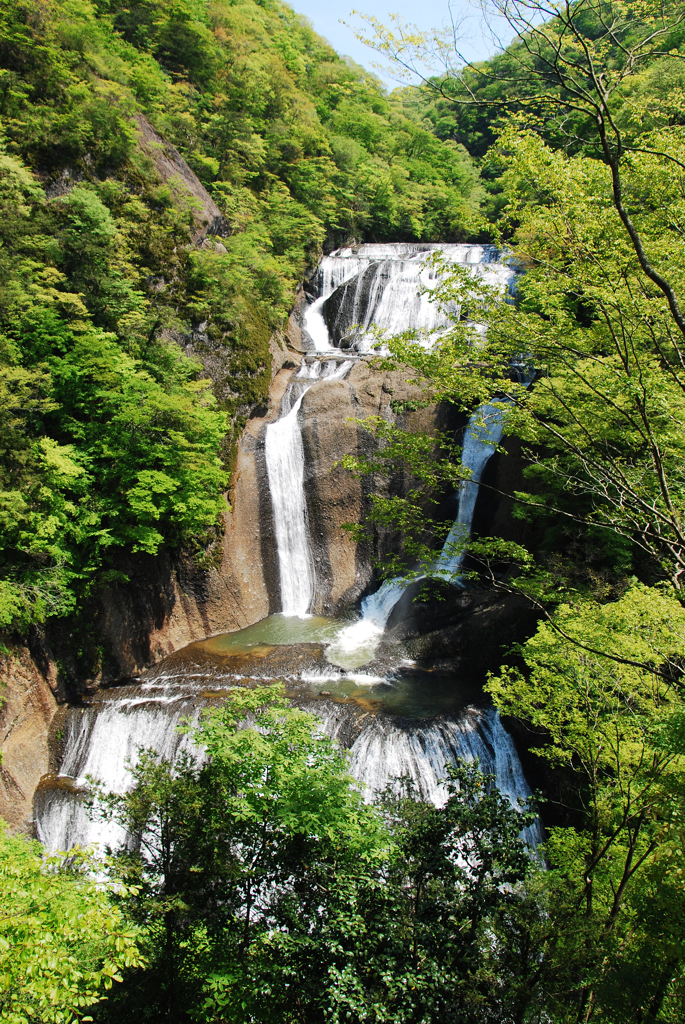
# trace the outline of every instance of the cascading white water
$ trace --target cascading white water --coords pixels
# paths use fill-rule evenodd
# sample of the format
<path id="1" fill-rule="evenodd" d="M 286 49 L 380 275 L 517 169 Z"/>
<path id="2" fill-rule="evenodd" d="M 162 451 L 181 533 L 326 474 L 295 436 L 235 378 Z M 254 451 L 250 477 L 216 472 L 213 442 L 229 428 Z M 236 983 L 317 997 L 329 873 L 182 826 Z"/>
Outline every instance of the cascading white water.
<path id="1" fill-rule="evenodd" d="M 390 335 L 413 329 L 422 332 L 429 338 L 447 327 L 449 322 L 438 305 L 431 300 L 431 292 L 439 281 L 439 275 L 435 268 L 426 265 L 426 258 L 435 251 L 440 252 L 446 260 L 469 267 L 471 273 L 504 290 L 508 289 L 515 272 L 500 260 L 500 252 L 493 246 L 427 243 L 366 244 L 338 250 L 321 260 L 319 272 L 319 296 L 308 308 L 304 318 L 304 325 L 317 351 L 331 349 L 331 339 L 324 313 L 324 305 L 337 289 L 347 285 L 351 298 L 346 318 L 349 326 L 356 325 L 358 336 L 354 346 L 360 352 L 368 351 L 373 343 L 363 336 L 373 327 Z"/>
<path id="2" fill-rule="evenodd" d="M 179 733 L 179 727 L 185 716 L 196 717 L 196 713 L 182 693 L 174 697 L 148 699 L 144 696 L 104 701 L 97 706 L 72 710 L 66 720 L 63 740 L 64 752 L 58 777 L 39 788 L 35 801 L 37 835 L 49 852 L 63 851 L 77 844 L 118 846 L 127 840 L 122 829 L 104 820 L 91 817 L 84 801 L 89 779 L 102 783 L 106 792 L 124 793 L 131 783 L 131 767 L 136 763 L 140 749 L 153 749 L 159 757 L 174 758 L 184 750 L 196 756 L 200 753 L 186 735 Z"/>
<path id="3" fill-rule="evenodd" d="M 482 711 L 473 710 L 458 719 L 439 718 L 428 722 L 400 722 L 388 716 L 377 716 L 361 731 L 350 748 L 350 767 L 352 775 L 365 785 L 365 798 L 370 802 L 389 785 L 397 791 L 401 779 L 408 777 L 420 799 L 442 806 L 448 797 L 444 782 L 446 765 L 455 763 L 459 759 L 469 762 L 477 760 L 482 773 L 495 776 L 495 786 L 517 809 L 519 799 L 527 799 L 531 794 L 512 739 L 503 727 L 497 712 L 493 708 Z M 333 706 L 323 714 L 324 731 L 334 739 L 339 735 L 344 720 Z M 542 830 L 538 821 L 524 830 L 526 841 L 533 847 L 542 841 Z"/>
<path id="4" fill-rule="evenodd" d="M 406 588 L 406 580 L 400 577 L 385 581 L 377 591 L 362 600 L 361 615 L 357 620 L 343 627 L 326 651 L 327 659 L 333 664 L 348 668 L 360 667 L 373 658 L 392 611 Z"/>
<path id="5" fill-rule="evenodd" d="M 304 325 L 314 345 L 315 351 L 320 352 L 326 352 L 332 348 L 327 326 L 323 314 L 323 307 L 325 303 L 335 290 L 348 280 L 354 278 L 359 272 L 364 262 L 351 255 L 351 250 L 344 250 L 349 256 L 339 256 L 335 254 L 324 258 L 321 262 L 319 269 L 319 296 L 308 308 L 304 317 Z"/>
<path id="6" fill-rule="evenodd" d="M 436 562 L 435 568 L 442 571 L 444 578 L 456 583 L 456 576 L 463 562 L 466 543 L 470 536 L 479 488 L 483 472 L 487 463 L 496 450 L 504 431 L 504 410 L 499 406 L 488 403 L 478 408 L 471 417 L 464 438 L 460 465 L 471 474 L 460 483 L 459 489 L 457 517 L 447 537 L 441 553 Z"/>
<path id="7" fill-rule="evenodd" d="M 101 783 L 105 792 L 125 793 L 132 781 L 131 768 L 136 763 L 140 749 L 153 749 L 159 757 L 174 759 L 184 752 L 201 759 L 202 752 L 179 727 L 184 719 L 198 721 L 199 709 L 188 702 L 185 692 L 149 698 L 142 687 L 137 696 L 103 702 L 97 707 L 71 710 L 65 726 L 64 751 L 59 777 L 47 781 L 35 795 L 37 835 L 48 852 L 64 851 L 75 845 L 115 848 L 126 843 L 127 836 L 119 826 L 91 815 L 84 800 L 90 779 Z M 405 776 L 413 782 L 418 797 L 441 806 L 447 797 L 444 785 L 445 766 L 459 759 L 479 762 L 482 772 L 494 775 L 497 787 L 514 805 L 531 795 L 513 742 L 493 709 L 482 711 L 472 710 L 459 718 L 439 718 L 432 721 L 399 721 L 389 716 L 373 717 L 367 721 L 350 748 L 350 771 L 364 786 L 367 800 Z M 338 740 L 344 729 L 346 713 L 344 705 L 317 705 L 325 733 Z M 523 832 L 525 840 L 534 847 L 543 839 L 538 822 Z"/>
<path id="8" fill-rule="evenodd" d="M 489 403 L 478 408 L 470 418 L 464 436 L 460 465 L 470 474 L 459 486 L 457 516 L 434 567 L 446 579 L 453 583 L 458 581 L 457 574 L 463 561 L 465 544 L 470 535 L 479 487 L 484 468 L 501 440 L 504 427 L 504 413 L 501 407 Z M 407 587 L 407 580 L 401 576 L 385 581 L 377 591 L 363 600 L 360 619 L 342 629 L 328 650 L 327 657 L 335 664 L 350 666 L 350 658 L 360 665 L 372 658 L 393 610 Z"/>
<path id="9" fill-rule="evenodd" d="M 351 364 L 349 360 L 305 361 L 286 391 L 282 402 L 280 419 L 265 428 L 265 455 L 278 555 L 282 612 L 286 616 L 305 616 L 310 610 L 316 591 L 316 576 L 310 541 L 306 500 L 304 488 L 305 458 L 298 415 L 304 394 L 317 381 L 343 379 Z"/>
<path id="10" fill-rule="evenodd" d="M 284 416 L 266 428 L 265 452 L 279 563 L 282 613 L 286 615 L 305 616 L 308 612 L 315 594 L 315 572 L 309 537 L 306 501 L 304 491 L 304 453 L 298 415 L 304 391 Z"/>
<path id="11" fill-rule="evenodd" d="M 315 304 L 315 332 L 320 341 L 330 345 L 330 339 L 322 311 L 323 304 L 337 287 L 344 286 L 354 294 L 347 321 L 358 326 L 359 336 L 355 346 L 362 352 L 370 347 L 363 334 L 373 327 L 392 335 L 412 328 L 424 332 L 424 338 L 433 339 L 450 323 L 437 304 L 431 301 L 431 292 L 440 277 L 434 268 L 426 266 L 426 257 L 438 249 L 446 260 L 468 267 L 473 275 L 481 276 L 504 292 L 510 288 L 515 277 L 514 269 L 501 261 L 500 253 L 494 246 L 418 244 L 370 244 L 339 250 L 323 260 L 321 266 L 321 298 Z M 461 463 L 471 476 L 460 485 L 458 515 L 435 567 L 447 578 L 454 579 L 463 559 L 464 541 L 469 537 L 482 471 L 503 435 L 503 414 L 501 409 L 489 404 L 478 409 L 470 419 L 464 438 Z M 406 588 L 406 579 L 396 578 L 384 582 L 378 591 L 363 600 L 360 619 L 343 629 L 327 652 L 331 662 L 342 665 L 361 664 L 372 657 L 393 610 Z"/>

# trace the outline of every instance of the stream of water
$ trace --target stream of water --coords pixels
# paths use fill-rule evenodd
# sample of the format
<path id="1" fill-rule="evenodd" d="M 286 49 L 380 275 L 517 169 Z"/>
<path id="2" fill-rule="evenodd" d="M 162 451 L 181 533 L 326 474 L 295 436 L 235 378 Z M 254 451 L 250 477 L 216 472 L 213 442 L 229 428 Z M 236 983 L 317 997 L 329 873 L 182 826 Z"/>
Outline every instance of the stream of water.
<path id="1" fill-rule="evenodd" d="M 352 364 L 347 360 L 328 359 L 323 361 L 304 362 L 288 387 L 282 401 L 279 419 L 265 428 L 265 456 L 275 529 L 279 564 L 281 602 L 283 614 L 287 616 L 302 616 L 308 613 L 315 597 L 316 581 L 314 563 L 311 550 L 309 523 L 304 488 L 305 460 L 300 426 L 298 418 L 303 397 L 308 389 L 317 381 L 343 379 Z"/>
<path id="2" fill-rule="evenodd" d="M 464 434 L 461 463 L 466 475 L 459 487 L 457 516 L 433 568 L 446 580 L 457 586 L 465 552 L 465 545 L 470 535 L 479 487 L 484 469 L 500 442 L 504 427 L 503 411 L 500 407 L 488 404 L 481 407 L 471 416 Z M 393 610 L 406 590 L 407 582 L 405 578 L 397 577 L 383 582 L 377 591 L 363 600 L 359 619 L 340 630 L 328 651 L 331 662 L 344 666 L 350 666 L 355 663 L 362 664 L 373 657 Z"/>

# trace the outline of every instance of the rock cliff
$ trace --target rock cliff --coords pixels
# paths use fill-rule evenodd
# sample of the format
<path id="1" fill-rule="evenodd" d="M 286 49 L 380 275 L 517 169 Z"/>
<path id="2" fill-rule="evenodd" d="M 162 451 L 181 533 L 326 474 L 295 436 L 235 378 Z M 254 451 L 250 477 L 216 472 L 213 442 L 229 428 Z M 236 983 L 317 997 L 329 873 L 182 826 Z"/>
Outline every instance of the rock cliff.
<path id="1" fill-rule="evenodd" d="M 99 628 L 107 647 L 107 657 L 95 686 L 135 674 L 188 642 L 247 626 L 279 609 L 277 556 L 264 459 L 264 434 L 267 424 L 279 417 L 281 399 L 301 357 L 291 345 L 274 377 L 267 410 L 257 410 L 248 421 L 239 443 L 223 537 L 220 564 L 207 570 L 197 569 L 191 560 L 172 561 L 169 557 L 137 561 L 138 571 L 129 570 L 131 584 L 109 588 L 102 596 Z M 376 372 L 363 362 L 355 364 L 345 380 L 315 383 L 304 396 L 301 409 L 303 441 L 307 458 L 306 490 L 311 519 L 317 526 L 312 538 L 318 579 L 317 612 L 336 613 L 355 602 L 371 584 L 375 551 L 367 543 L 358 545 L 342 524 L 360 520 L 371 487 L 381 490 L 402 487 L 401 480 L 360 481 L 337 464 L 343 455 L 367 449 L 372 438 L 355 421 L 373 414 L 395 418 L 389 406 L 393 398 L 404 402 L 417 395 L 417 389 L 405 381 L 406 372 Z M 433 408 L 409 414 L 424 427 L 440 421 L 441 413 Z"/>
<path id="2" fill-rule="evenodd" d="M 2 754 L 0 765 L 0 817 L 4 818 L 13 829 L 31 834 L 32 828 L 32 798 L 40 779 L 49 769 L 49 734 L 51 722 L 57 708 L 57 702 L 53 690 L 56 686 L 54 665 L 49 665 L 45 675 L 26 647 L 17 647 L 0 658 L 0 675 L 3 685 L 0 695 L 0 735 Z"/>

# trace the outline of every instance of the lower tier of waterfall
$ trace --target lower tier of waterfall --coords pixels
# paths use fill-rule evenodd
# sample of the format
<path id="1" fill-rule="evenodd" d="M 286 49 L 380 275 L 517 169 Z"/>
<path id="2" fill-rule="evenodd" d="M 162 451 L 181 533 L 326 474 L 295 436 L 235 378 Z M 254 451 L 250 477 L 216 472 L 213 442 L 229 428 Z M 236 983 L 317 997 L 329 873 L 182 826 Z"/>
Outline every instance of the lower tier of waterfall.
<path id="1" fill-rule="evenodd" d="M 37 835 L 50 853 L 76 846 L 116 847 L 127 839 L 119 828 L 99 818 L 90 809 L 88 797 L 94 783 L 107 792 L 124 793 L 131 783 L 131 770 L 141 750 L 152 750 L 161 758 L 175 759 L 183 750 L 199 759 L 203 754 L 188 737 L 188 724 L 198 721 L 204 707 L 215 705 L 238 680 L 226 663 L 223 674 L 216 661 L 187 676 L 161 675 L 138 687 L 127 687 L 123 693 L 111 692 L 88 707 L 70 709 L 65 717 L 62 741 L 63 752 L 59 772 L 44 779 L 35 797 Z M 445 766 L 459 759 L 478 761 L 482 771 L 495 776 L 497 786 L 514 804 L 531 795 L 513 742 L 493 709 L 468 708 L 458 715 L 442 715 L 432 719 L 413 719 L 385 713 L 368 714 L 361 704 L 314 699 L 325 673 L 303 671 L 293 690 L 297 702 L 320 717 L 323 731 L 349 750 L 351 774 L 362 784 L 367 800 L 404 777 L 412 782 L 419 797 L 441 806 L 447 796 L 443 785 Z M 363 689 L 390 681 L 358 674 L 355 681 Z M 538 824 L 525 832 L 527 841 L 535 846 L 542 838 Z"/>
<path id="2" fill-rule="evenodd" d="M 88 798 L 93 782 L 101 785 L 104 792 L 124 793 L 131 783 L 130 767 L 135 764 L 141 750 L 154 750 L 159 758 L 175 759 L 183 750 L 198 753 L 188 736 L 180 730 L 185 719 L 197 719 L 200 711 L 187 694 L 161 695 L 151 699 L 144 690 L 126 688 L 126 692 L 68 712 L 62 730 L 61 744 L 63 751 L 59 772 L 43 779 L 34 801 L 38 837 L 49 852 L 66 850 L 75 845 L 104 847 L 121 845 L 127 839 L 121 829 L 89 813 Z"/>
<path id="3" fill-rule="evenodd" d="M 403 777 L 411 780 L 420 799 L 443 803 L 445 766 L 459 759 L 478 760 L 482 770 L 495 776 L 496 785 L 514 803 L 531 795 L 513 742 L 493 708 L 478 707 L 479 692 L 458 683 L 449 671 L 422 670 L 398 650 L 394 666 L 363 671 L 341 669 L 326 660 L 327 645 L 334 639 L 341 623 L 321 617 L 296 618 L 276 615 L 244 630 L 195 643 L 167 657 L 136 684 L 114 688 L 96 695 L 87 706 L 64 709 L 59 727 L 61 754 L 58 772 L 43 779 L 35 798 L 36 833 L 49 851 L 63 850 L 75 845 L 117 846 L 126 840 L 118 829 L 91 814 L 87 797 L 94 783 L 111 792 L 123 792 L 131 785 L 131 769 L 142 750 L 153 750 L 159 758 L 174 759 L 184 752 L 196 758 L 203 757 L 188 731 L 207 707 L 215 707 L 237 687 L 282 681 L 292 702 L 318 716 L 322 730 L 349 752 L 351 773 L 363 786 L 368 799 Z M 530 843 L 540 842 L 540 829 L 536 826 L 525 835 Z"/>
<path id="4" fill-rule="evenodd" d="M 371 800 L 388 786 L 397 789 L 403 779 L 409 780 L 417 797 L 441 807 L 447 797 L 444 781 L 446 765 L 461 761 L 476 762 L 485 774 L 494 776 L 496 786 L 515 808 L 531 795 L 513 740 L 503 727 L 496 711 L 469 709 L 458 718 L 440 717 L 430 721 L 411 722 L 384 715 L 374 717 L 360 732 L 350 747 L 351 772 L 366 788 L 367 799 Z M 324 730 L 333 737 L 339 736 L 345 717 L 334 707 L 323 712 Z M 524 832 L 530 846 L 537 846 L 542 839 L 542 830 L 538 821 Z"/>

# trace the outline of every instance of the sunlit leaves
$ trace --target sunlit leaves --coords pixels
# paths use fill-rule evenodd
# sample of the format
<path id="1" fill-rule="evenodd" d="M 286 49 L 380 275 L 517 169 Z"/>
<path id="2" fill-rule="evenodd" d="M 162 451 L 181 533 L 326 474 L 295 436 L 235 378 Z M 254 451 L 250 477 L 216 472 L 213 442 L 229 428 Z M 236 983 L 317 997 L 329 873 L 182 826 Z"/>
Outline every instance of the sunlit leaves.
<path id="1" fill-rule="evenodd" d="M 104 998 L 114 983 L 121 981 L 121 970 L 143 964 L 137 945 L 137 930 L 125 921 L 121 908 L 113 905 L 109 896 L 116 890 L 120 899 L 127 895 L 126 887 L 94 881 L 88 874 L 95 866 L 87 851 L 78 850 L 43 860 L 39 845 L 7 834 L 5 824 L 0 822 L 0 882 L 2 893 L 0 912 L 0 1019 L 11 1024 L 25 1024 L 26 1020 L 57 1024 L 68 1024 L 82 1019 L 87 1009 Z"/>
<path id="2" fill-rule="evenodd" d="M 207 757 L 201 766 L 183 758 L 173 765 L 145 751 L 134 769 L 134 786 L 126 795 L 105 797 L 105 803 L 129 834 L 129 848 L 118 851 L 118 869 L 143 887 L 132 908 L 148 928 L 145 939 L 152 963 L 148 974 L 130 973 L 107 1019 L 133 1020 L 142 1005 L 161 1013 L 173 998 L 174 1012 L 208 1021 L 293 1021 L 306 1004 L 307 1019 L 404 1024 L 435 1021 L 470 1010 L 469 1020 L 486 1022 L 494 1007 L 506 1006 L 517 983 L 507 965 L 507 944 L 515 944 L 518 914 L 528 912 L 523 881 L 534 871 L 519 832 L 533 817 L 527 808 L 514 808 L 475 763 L 445 767 L 445 807 L 421 802 L 408 784 L 386 794 L 378 806 L 369 805 L 349 773 L 349 757 L 321 731 L 319 719 L 291 705 L 280 687 L 234 688 L 222 708 L 209 712 L 192 735 Z"/>
<path id="3" fill-rule="evenodd" d="M 602 606 L 587 601 L 563 606 L 519 649 L 524 669 L 507 668 L 489 681 L 488 688 L 501 711 L 529 722 L 539 731 L 540 745 L 535 751 L 552 767 L 563 767 L 567 822 L 551 830 L 546 849 L 551 871 L 547 881 L 554 904 L 554 926 L 545 955 L 549 958 L 550 990 L 560 1005 L 565 1005 L 570 986 L 593 994 L 608 1019 L 630 1019 L 630 1008 L 640 1004 L 655 983 L 644 972 L 670 949 L 669 983 L 677 980 L 682 960 L 681 896 L 683 807 L 682 799 L 683 757 L 679 738 L 682 715 L 681 667 L 685 653 L 685 613 L 672 591 L 634 585 L 620 600 Z M 660 906 L 660 917 L 655 917 L 650 908 Z"/>

